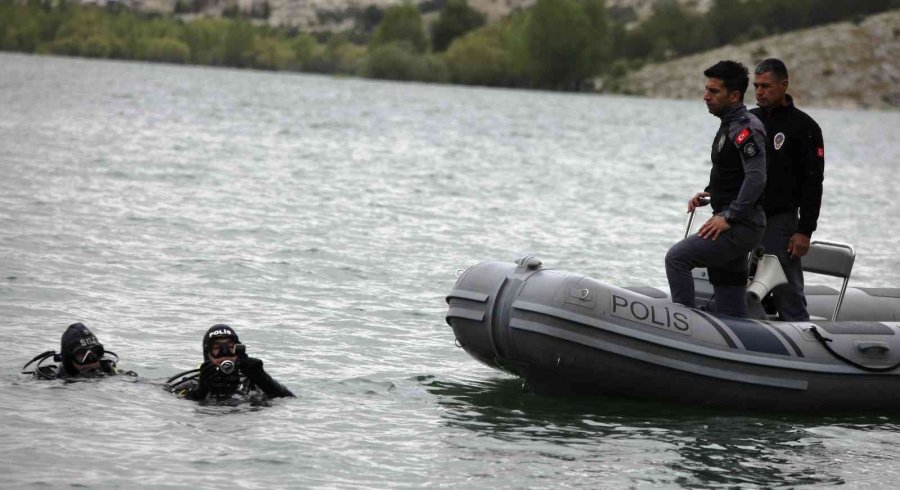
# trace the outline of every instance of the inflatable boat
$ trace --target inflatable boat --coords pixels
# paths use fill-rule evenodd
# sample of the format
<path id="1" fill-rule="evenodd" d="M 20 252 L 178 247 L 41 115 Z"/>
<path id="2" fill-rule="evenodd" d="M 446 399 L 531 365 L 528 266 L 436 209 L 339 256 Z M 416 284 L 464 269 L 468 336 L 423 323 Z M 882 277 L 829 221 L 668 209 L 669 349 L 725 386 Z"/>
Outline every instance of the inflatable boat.
<path id="1" fill-rule="evenodd" d="M 784 323 L 758 307 L 748 319 L 715 314 L 713 293 L 703 270 L 695 270 L 697 309 L 671 303 L 667 289 L 651 287 L 617 287 L 583 275 L 546 269 L 536 257 L 524 257 L 515 262 L 490 261 L 477 264 L 462 272 L 447 299 L 449 307 L 446 318 L 456 337 L 457 345 L 483 364 L 523 377 L 536 393 L 610 395 L 702 405 L 766 411 L 892 411 L 900 408 L 900 289 L 847 287 L 856 252 L 849 245 L 816 241 L 803 259 L 803 270 L 843 278 L 841 290 L 824 287 L 806 287 L 811 321 Z M 761 298 L 780 281 L 761 262 L 748 291 Z"/>

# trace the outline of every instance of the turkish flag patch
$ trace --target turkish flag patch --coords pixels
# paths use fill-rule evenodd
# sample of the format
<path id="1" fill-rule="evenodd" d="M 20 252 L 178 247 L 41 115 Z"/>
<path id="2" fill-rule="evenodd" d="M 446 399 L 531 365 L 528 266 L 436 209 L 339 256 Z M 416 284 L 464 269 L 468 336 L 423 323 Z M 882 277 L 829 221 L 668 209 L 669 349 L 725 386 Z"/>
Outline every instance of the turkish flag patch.
<path id="1" fill-rule="evenodd" d="M 739 132 L 735 139 L 735 141 L 736 145 L 740 145 L 744 143 L 744 142 L 751 134 L 751 130 L 750 132 L 749 128 L 745 128 L 740 132 Z"/>
<path id="2" fill-rule="evenodd" d="M 818 147 L 816 151 L 817 157 L 822 158 L 824 158 L 824 147 Z"/>

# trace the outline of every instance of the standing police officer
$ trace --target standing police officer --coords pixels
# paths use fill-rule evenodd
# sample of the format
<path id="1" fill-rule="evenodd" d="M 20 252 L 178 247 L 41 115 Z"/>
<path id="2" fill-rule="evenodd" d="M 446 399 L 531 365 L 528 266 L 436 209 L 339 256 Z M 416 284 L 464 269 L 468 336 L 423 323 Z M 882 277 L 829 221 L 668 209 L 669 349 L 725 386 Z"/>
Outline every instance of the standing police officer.
<path id="1" fill-rule="evenodd" d="M 767 182 L 765 192 L 765 209 L 767 217 L 767 226 L 763 241 L 766 252 L 778 255 L 789 283 L 773 289 L 772 295 L 781 319 L 788 321 L 804 321 L 809 319 L 800 257 L 805 256 L 809 249 L 811 235 L 816 229 L 823 192 L 824 147 L 821 129 L 811 117 L 795 107 L 792 97 L 786 93 L 789 83 L 787 69 L 782 60 L 771 58 L 759 63 L 755 70 L 754 84 L 758 107 L 750 111 L 764 123 L 766 134 Z"/>
<path id="2" fill-rule="evenodd" d="M 766 225 L 766 218 L 762 205 L 766 180 L 765 133 L 762 123 L 745 108 L 743 100 L 749 81 L 748 71 L 742 64 L 732 61 L 721 61 L 704 71 L 707 78 L 704 97 L 709 112 L 721 119 L 721 124 L 712 144 L 712 166 L 708 187 L 688 200 L 689 213 L 699 206 L 702 198 L 709 197 L 714 214 L 698 231 L 670 248 L 665 258 L 666 271 L 673 302 L 695 307 L 695 290 L 691 271 L 695 268 L 707 266 L 714 289 L 716 309 L 720 313 L 735 316 L 747 316 L 746 290 L 749 253 L 760 244 Z"/>

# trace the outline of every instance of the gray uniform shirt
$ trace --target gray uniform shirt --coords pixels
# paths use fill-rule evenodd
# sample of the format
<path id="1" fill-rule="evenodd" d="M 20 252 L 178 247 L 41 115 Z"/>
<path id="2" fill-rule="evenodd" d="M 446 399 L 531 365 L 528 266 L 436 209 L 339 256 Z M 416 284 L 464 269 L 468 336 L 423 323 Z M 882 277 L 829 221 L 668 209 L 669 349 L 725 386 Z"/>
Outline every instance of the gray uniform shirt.
<path id="1" fill-rule="evenodd" d="M 765 226 L 765 214 L 760 201 L 765 189 L 766 181 L 765 130 L 760 120 L 749 112 L 743 104 L 732 109 L 721 117 L 721 125 L 714 142 L 713 153 L 714 165 L 717 156 L 731 153 L 726 150 L 734 148 L 741 161 L 744 177 L 737 196 L 725 209 L 717 211 L 730 222 L 742 222 L 753 225 Z"/>

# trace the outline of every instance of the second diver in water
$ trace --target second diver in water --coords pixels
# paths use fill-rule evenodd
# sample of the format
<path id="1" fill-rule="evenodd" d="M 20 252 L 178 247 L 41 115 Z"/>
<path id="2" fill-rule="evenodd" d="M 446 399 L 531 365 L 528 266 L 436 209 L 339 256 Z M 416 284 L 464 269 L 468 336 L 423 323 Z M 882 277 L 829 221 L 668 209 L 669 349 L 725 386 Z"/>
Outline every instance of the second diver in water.
<path id="1" fill-rule="evenodd" d="M 131 371 L 123 371 L 117 368 L 118 356 L 113 352 L 106 350 L 90 329 L 81 323 L 75 323 L 68 326 L 61 338 L 60 345 L 60 352 L 48 351 L 36 356 L 23 367 L 23 374 L 30 374 L 39 379 L 55 379 L 72 380 L 122 374 L 132 376 L 138 375 Z M 28 367 L 36 362 L 33 372 L 27 371 Z M 60 365 L 48 364 L 43 364 L 48 361 L 57 362 Z"/>
<path id="2" fill-rule="evenodd" d="M 261 394 L 269 398 L 295 396 L 290 390 L 276 381 L 264 371 L 262 360 L 248 356 L 236 333 L 230 326 L 223 324 L 212 325 L 205 334 L 202 342 L 204 361 L 199 368 L 178 374 L 170 378 L 166 386 L 167 390 L 182 397 L 198 401 L 210 399 L 221 400 L 237 397 L 250 397 Z"/>

